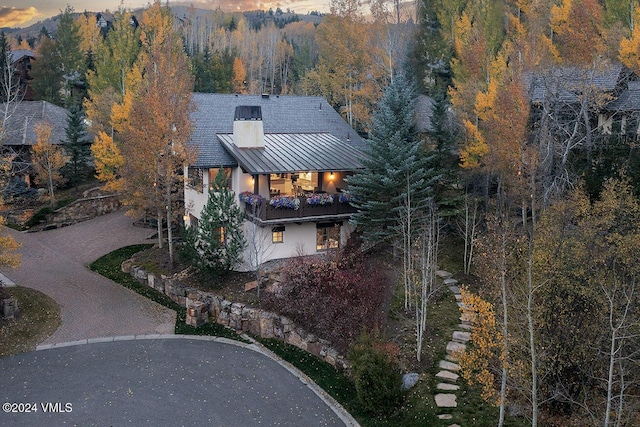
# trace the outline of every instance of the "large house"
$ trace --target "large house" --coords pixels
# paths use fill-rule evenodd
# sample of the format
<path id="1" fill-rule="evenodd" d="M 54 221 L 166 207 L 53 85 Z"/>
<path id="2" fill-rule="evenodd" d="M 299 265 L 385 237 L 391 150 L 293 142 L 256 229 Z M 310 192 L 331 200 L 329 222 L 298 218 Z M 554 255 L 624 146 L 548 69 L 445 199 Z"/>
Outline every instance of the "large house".
<path id="1" fill-rule="evenodd" d="M 192 116 L 195 127 L 190 141 L 198 153 L 196 161 L 186 169 L 185 200 L 186 211 L 185 220 L 187 226 L 197 227 L 201 212 L 207 201 L 209 185 L 221 167 L 230 179 L 230 187 L 236 194 L 237 202 L 247 213 L 245 231 L 251 247 L 259 243 L 262 261 L 291 257 L 300 254 L 314 254 L 343 245 L 352 230 L 348 221 L 354 209 L 349 203 L 348 195 L 343 192 L 347 186 L 344 178 L 360 168 L 365 142 L 322 97 L 306 96 L 193 94 L 196 109 Z M 245 264 L 251 257 L 246 254 Z M 243 268 L 252 267 L 248 263 Z"/>

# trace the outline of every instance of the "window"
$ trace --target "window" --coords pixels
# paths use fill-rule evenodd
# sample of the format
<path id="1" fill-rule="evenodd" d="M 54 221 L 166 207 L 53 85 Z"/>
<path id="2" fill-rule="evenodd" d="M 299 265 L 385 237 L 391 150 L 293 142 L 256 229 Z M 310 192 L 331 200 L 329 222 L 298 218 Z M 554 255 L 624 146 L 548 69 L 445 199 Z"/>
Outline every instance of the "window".
<path id="1" fill-rule="evenodd" d="M 190 187 L 199 192 L 203 192 L 203 170 L 199 168 L 191 168 L 191 166 L 188 170 L 187 183 Z"/>
<path id="2" fill-rule="evenodd" d="M 208 170 L 209 180 L 209 189 L 212 189 L 213 182 L 214 182 L 218 172 L 221 169 L 217 168 L 211 168 Z M 223 168 L 223 169 L 227 177 L 227 188 L 230 189 L 232 188 L 231 185 L 232 168 L 225 168 L 227 167 Z"/>
<path id="3" fill-rule="evenodd" d="M 272 243 L 283 243 L 283 235 L 285 230 L 285 226 L 277 226 L 272 228 Z"/>
<path id="4" fill-rule="evenodd" d="M 340 223 L 331 223 L 329 224 L 317 224 L 317 230 L 316 247 L 317 251 L 329 250 L 330 249 L 335 249 L 339 247 L 340 239 Z"/>
<path id="5" fill-rule="evenodd" d="M 197 218 L 191 214 L 189 214 L 189 222 L 190 226 L 196 233 L 198 232 L 199 222 L 198 218 Z"/>
<path id="6" fill-rule="evenodd" d="M 219 227 L 218 230 L 220 237 L 220 243 L 223 243 L 221 244 L 226 245 L 226 228 L 224 227 Z"/>

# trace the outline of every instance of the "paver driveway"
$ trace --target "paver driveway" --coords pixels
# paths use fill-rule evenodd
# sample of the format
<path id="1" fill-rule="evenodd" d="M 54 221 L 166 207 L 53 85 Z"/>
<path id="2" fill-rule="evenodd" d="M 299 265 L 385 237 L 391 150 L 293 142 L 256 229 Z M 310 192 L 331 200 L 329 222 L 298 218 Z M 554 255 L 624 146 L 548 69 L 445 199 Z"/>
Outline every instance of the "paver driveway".
<path id="1" fill-rule="evenodd" d="M 62 324 L 54 334 L 45 340 L 43 344 L 53 344 L 101 337 L 150 334 L 173 334 L 175 322 L 175 312 L 157 304 L 89 270 L 86 266 L 101 256 L 123 246 L 140 243 L 153 243 L 146 238 L 153 232 L 148 229 L 133 227 L 132 220 L 120 211 L 74 225 L 54 230 L 32 233 L 21 233 L 9 230 L 18 242 L 22 243 L 22 265 L 16 270 L 4 270 L 4 274 L 16 284 L 39 290 L 54 299 L 61 307 Z"/>

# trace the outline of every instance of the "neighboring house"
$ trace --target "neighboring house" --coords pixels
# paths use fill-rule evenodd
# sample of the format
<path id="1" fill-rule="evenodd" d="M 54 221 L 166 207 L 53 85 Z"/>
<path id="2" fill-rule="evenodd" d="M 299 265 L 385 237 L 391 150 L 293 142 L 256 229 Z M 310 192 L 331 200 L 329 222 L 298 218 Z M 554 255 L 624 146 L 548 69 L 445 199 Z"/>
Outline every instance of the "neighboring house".
<path id="1" fill-rule="evenodd" d="M 545 116 L 554 118 L 559 125 L 557 129 L 562 133 L 562 124 L 572 127 L 577 122 L 582 122 L 582 132 L 593 131 L 594 135 L 622 135 L 636 139 L 640 133 L 638 118 L 640 114 L 640 88 L 637 75 L 619 63 L 606 63 L 595 67 L 585 68 L 567 66 L 554 68 L 526 76 L 525 80 L 532 106 L 534 123 L 542 122 Z M 571 135 L 574 129 L 567 128 L 566 135 Z"/>
<path id="2" fill-rule="evenodd" d="M 34 99 L 34 94 L 30 84 L 31 78 L 30 74 L 32 66 L 32 62 L 36 57 L 34 51 L 23 49 L 17 49 L 10 52 L 11 63 L 15 70 L 20 84 L 20 89 L 23 95 L 22 99 L 26 101 L 30 101 Z"/>
<path id="3" fill-rule="evenodd" d="M 353 228 L 347 222 L 354 211 L 343 192 L 347 186 L 343 178 L 360 168 L 365 142 L 323 98 L 306 96 L 194 94 L 193 99 L 197 109 L 193 114 L 194 130 L 190 143 L 198 149 L 197 160 L 186 169 L 185 202 L 186 210 L 185 221 L 188 226 L 197 227 L 201 212 L 207 200 L 209 184 L 222 167 L 230 179 L 230 187 L 236 194 L 238 204 L 247 211 L 246 234 L 250 245 L 260 244 L 261 261 L 291 257 L 300 254 L 314 254 L 344 245 Z M 249 269 L 247 253 L 243 269 Z M 298 208 L 282 206 L 288 204 Z"/>
<path id="4" fill-rule="evenodd" d="M 37 143 L 37 135 L 35 129 L 36 124 L 42 122 L 49 122 L 52 127 L 51 144 L 62 144 L 66 137 L 65 131 L 67 124 L 68 110 L 46 101 L 23 101 L 16 104 L 5 124 L 5 135 L 3 141 L 1 141 L 4 154 L 13 157 L 12 168 L 13 178 L 24 179 L 29 187 L 31 181 L 30 176 L 33 172 L 31 165 L 31 147 Z"/>

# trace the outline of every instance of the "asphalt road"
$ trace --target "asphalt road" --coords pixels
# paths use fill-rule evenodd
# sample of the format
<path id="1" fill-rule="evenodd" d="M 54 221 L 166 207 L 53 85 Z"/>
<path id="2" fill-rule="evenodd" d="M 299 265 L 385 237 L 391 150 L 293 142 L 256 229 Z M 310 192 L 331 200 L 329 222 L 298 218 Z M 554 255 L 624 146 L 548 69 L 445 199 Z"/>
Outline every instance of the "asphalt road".
<path id="1" fill-rule="evenodd" d="M 255 350 L 255 347 L 218 341 L 174 338 L 144 339 L 87 344 L 37 351 L 0 359 L 1 384 L 0 395 L 3 410 L 0 414 L 0 425 L 5 426 L 246 426 L 316 426 L 346 425 L 336 412 L 311 388 L 279 363 Z"/>

